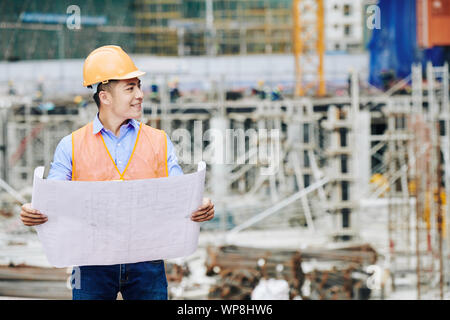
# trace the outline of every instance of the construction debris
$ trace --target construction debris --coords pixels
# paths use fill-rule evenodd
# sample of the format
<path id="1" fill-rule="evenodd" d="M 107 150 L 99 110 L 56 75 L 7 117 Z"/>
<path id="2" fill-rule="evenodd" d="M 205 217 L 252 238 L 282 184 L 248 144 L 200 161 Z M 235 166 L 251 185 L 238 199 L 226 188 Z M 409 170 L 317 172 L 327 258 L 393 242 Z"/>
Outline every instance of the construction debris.
<path id="1" fill-rule="evenodd" d="M 247 269 L 237 270 L 232 270 L 228 269 L 221 272 L 220 275 L 220 281 L 215 285 L 211 287 L 209 292 L 208 299 L 221 299 L 244 300 L 250 300 L 251 294 L 253 290 L 258 283 L 261 276 L 256 270 Z"/>
<path id="2" fill-rule="evenodd" d="M 11 264 L 7 266 L 0 266 L 0 296 L 19 297 L 46 299 L 71 299 L 71 291 L 68 285 L 71 273 L 65 269 L 39 267 L 23 265 L 15 265 Z"/>
<path id="3" fill-rule="evenodd" d="M 289 284 L 289 299 L 368 299 L 370 295 L 370 289 L 367 288 L 366 283 L 370 275 L 364 271 L 363 267 L 376 262 L 377 254 L 369 245 L 362 245 L 334 250 L 284 250 L 255 248 L 231 246 L 224 246 L 216 248 L 209 247 L 206 263 L 207 275 L 217 277 L 217 283 L 209 289 L 209 299 L 250 299 L 255 288 L 260 282 L 270 279 L 283 279 Z M 318 270 L 314 268 L 311 272 L 305 273 L 301 264 L 310 261 L 317 261 L 328 262 L 334 266 L 327 270 Z"/>
<path id="4" fill-rule="evenodd" d="M 326 271 L 321 271 L 315 270 L 305 276 L 309 285 L 308 291 L 310 292 L 308 299 L 317 300 L 348 300 L 352 299 L 357 300 L 365 300 L 369 298 L 371 290 L 365 284 L 369 275 L 365 273 L 359 268 L 350 266 L 349 268 L 339 270 L 336 268 Z M 359 277 L 355 277 L 354 273 L 360 273 Z M 359 278 L 363 275 L 362 279 Z"/>
<path id="5" fill-rule="evenodd" d="M 190 275 L 190 273 L 189 266 L 185 263 L 181 265 L 176 263 L 171 263 L 166 261 L 165 264 L 166 277 L 168 282 L 175 283 L 179 283 L 182 281 L 183 277 L 186 277 Z"/>
<path id="6" fill-rule="evenodd" d="M 8 265 L 0 265 L 0 296 L 27 298 L 50 299 L 67 300 L 72 298 L 72 290 L 70 284 L 71 272 L 71 268 L 56 268 L 31 266 L 24 264 L 13 265 L 12 263 Z M 175 263 L 165 262 L 166 274 L 169 286 L 181 282 L 184 276 L 188 276 L 190 272 L 187 265 L 180 265 Z"/>

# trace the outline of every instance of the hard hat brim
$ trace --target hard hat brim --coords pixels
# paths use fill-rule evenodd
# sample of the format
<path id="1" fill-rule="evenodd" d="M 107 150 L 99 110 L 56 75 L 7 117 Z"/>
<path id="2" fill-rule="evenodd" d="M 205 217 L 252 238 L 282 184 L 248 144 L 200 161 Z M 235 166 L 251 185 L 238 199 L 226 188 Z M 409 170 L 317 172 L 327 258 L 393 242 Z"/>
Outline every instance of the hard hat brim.
<path id="1" fill-rule="evenodd" d="M 139 70 L 137 70 L 132 72 L 131 72 L 120 77 L 116 77 L 113 79 L 108 79 L 111 80 L 123 80 L 135 78 L 142 76 L 146 74 L 147 73 Z M 86 87 L 94 85 L 96 83 L 84 83 L 82 84 Z"/>
<path id="2" fill-rule="evenodd" d="M 136 78 L 146 74 L 145 72 L 138 70 L 131 72 L 121 77 L 117 77 L 116 80 L 122 80 Z"/>

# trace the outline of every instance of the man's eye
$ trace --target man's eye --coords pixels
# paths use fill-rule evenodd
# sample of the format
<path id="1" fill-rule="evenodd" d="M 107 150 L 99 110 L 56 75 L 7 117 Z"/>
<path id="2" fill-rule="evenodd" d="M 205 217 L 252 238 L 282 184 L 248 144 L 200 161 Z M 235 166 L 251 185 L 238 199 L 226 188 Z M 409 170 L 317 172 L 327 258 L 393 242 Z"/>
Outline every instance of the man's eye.
<path id="1" fill-rule="evenodd" d="M 133 90 L 133 87 L 131 87 L 126 90 L 131 91 Z"/>

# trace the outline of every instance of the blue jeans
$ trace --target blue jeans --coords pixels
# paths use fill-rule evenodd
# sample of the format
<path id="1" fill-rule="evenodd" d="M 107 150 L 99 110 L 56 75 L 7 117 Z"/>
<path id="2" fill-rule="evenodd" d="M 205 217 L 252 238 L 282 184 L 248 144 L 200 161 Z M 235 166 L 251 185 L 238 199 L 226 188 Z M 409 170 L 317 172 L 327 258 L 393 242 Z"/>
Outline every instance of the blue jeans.
<path id="1" fill-rule="evenodd" d="M 72 296 L 73 300 L 115 300 L 119 291 L 124 300 L 167 300 L 167 282 L 163 260 L 151 261 L 127 264 L 98 266 L 88 266 L 74 267 L 72 271 L 71 281 L 72 285 Z"/>

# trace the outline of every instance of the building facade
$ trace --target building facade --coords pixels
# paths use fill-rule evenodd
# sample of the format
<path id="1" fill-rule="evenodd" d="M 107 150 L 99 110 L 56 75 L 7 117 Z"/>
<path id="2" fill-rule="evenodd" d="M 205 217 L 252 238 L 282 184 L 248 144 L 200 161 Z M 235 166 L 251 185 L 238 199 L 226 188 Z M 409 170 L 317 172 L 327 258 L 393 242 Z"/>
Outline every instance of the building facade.
<path id="1" fill-rule="evenodd" d="M 327 51 L 345 51 L 350 52 L 355 51 L 359 51 L 363 49 L 363 33 L 364 23 L 363 0 L 325 0 L 325 27 L 326 47 Z"/>
<path id="2" fill-rule="evenodd" d="M 86 0 L 77 1 L 81 23 L 79 28 L 68 28 L 67 21 L 72 18 L 67 9 L 73 4 L 68 0 L 55 1 L 47 0 L 9 0 L 0 2 L 0 60 L 68 59 L 85 57 L 94 47 L 113 43 L 121 46 L 128 52 L 164 56 L 241 55 L 254 54 L 291 54 L 293 46 L 293 0 L 119 0 L 100 1 Z M 349 51 L 361 49 L 363 40 L 363 0 L 324 0 L 325 10 L 325 28 L 326 50 L 331 51 Z"/>

